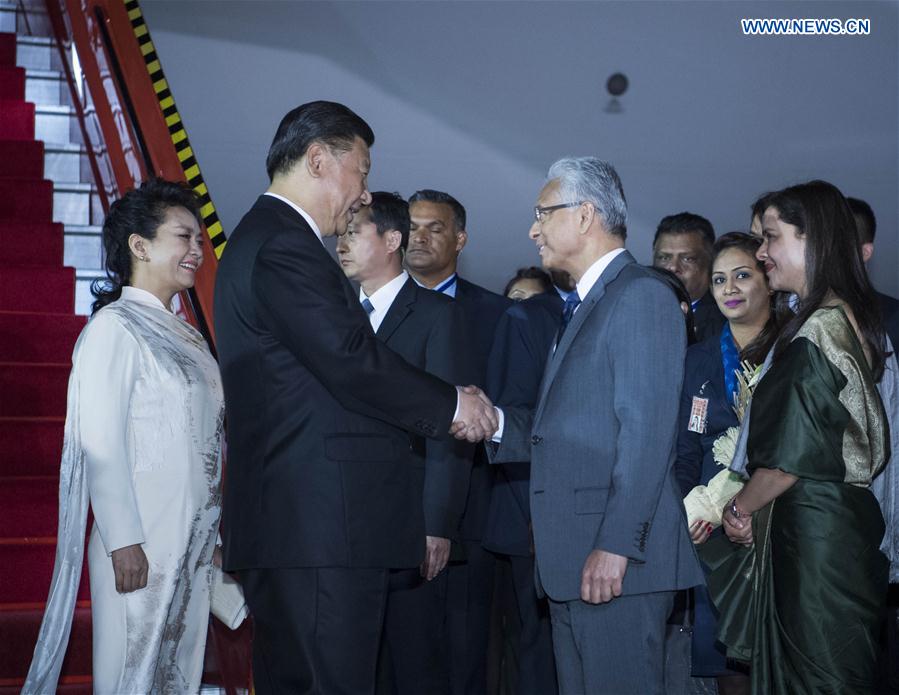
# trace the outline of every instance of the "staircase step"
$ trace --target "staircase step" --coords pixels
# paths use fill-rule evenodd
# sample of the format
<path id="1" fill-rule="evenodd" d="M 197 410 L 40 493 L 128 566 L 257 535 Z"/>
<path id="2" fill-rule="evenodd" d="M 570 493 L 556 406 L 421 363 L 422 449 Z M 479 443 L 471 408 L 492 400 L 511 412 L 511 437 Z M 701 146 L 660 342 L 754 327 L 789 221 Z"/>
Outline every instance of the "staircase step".
<path id="1" fill-rule="evenodd" d="M 46 178 L 56 182 L 76 182 L 92 179 L 86 152 L 83 146 L 76 144 L 47 145 L 44 150 L 44 168 Z"/>
<path id="2" fill-rule="evenodd" d="M 29 536 L 55 536 L 58 530 L 58 501 L 59 479 L 55 476 L 29 476 L 25 477 L 0 478 L 0 509 L 4 509 L 0 520 L 0 538 L 7 539 Z"/>
<path id="3" fill-rule="evenodd" d="M 90 317 L 92 305 L 95 299 L 91 291 L 92 284 L 98 280 L 105 281 L 106 275 L 102 270 L 80 269 L 77 273 L 76 277 L 75 292 L 75 302 L 74 313 L 79 316 Z"/>
<path id="4" fill-rule="evenodd" d="M 53 210 L 53 185 L 51 181 L 25 178 L 13 178 L 0 178 L 0 222 L 52 222 Z"/>
<path id="5" fill-rule="evenodd" d="M 13 33 L 0 33 L 0 65 L 5 66 L 16 66 L 16 35 Z"/>
<path id="6" fill-rule="evenodd" d="M 64 247 L 65 241 L 63 225 L 58 223 L 37 223 L 33 222 L 11 223 L 0 222 L 0 265 L 39 265 L 58 268 L 64 263 Z"/>
<path id="7" fill-rule="evenodd" d="M 4 604 L 32 602 L 46 602 L 55 565 L 56 542 L 55 536 L 38 538 L 0 539 L 0 566 L 7 568 L 18 568 L 14 573 L 5 569 L 0 575 L 0 597 L 4 598 L 0 606 L 1 613 Z M 85 561 L 83 565 L 78 595 L 79 600 L 90 600 L 87 560 L 87 546 L 85 546 Z M 0 637 L 0 645 L 4 643 Z M 0 676 L 8 675 L 0 672 Z"/>
<path id="8" fill-rule="evenodd" d="M 35 140 L 35 104 L 17 100 L 0 100 L 0 139 L 29 140 Z"/>
<path id="9" fill-rule="evenodd" d="M 46 105 L 38 104 L 35 109 L 34 139 L 56 144 L 72 142 L 72 135 L 77 129 L 74 110 L 69 105 Z"/>
<path id="10" fill-rule="evenodd" d="M 0 393 L 5 394 L 0 404 L 0 416 L 13 417 L 52 417 L 64 416 L 66 412 L 66 393 L 71 366 L 67 364 L 35 364 L 9 362 L 0 364 Z"/>
<path id="11" fill-rule="evenodd" d="M 55 182 L 53 197 L 53 220 L 68 225 L 91 225 L 91 215 L 93 187 L 90 183 L 70 182 Z"/>
<path id="12" fill-rule="evenodd" d="M 0 362 L 45 363 L 69 364 L 76 341 L 85 324 L 85 318 L 68 314 L 55 314 L 0 311 L 0 335 L 4 336 L 0 344 Z"/>
<path id="13" fill-rule="evenodd" d="M 29 36 L 19 35 L 17 39 L 17 49 L 15 59 L 15 64 L 30 69 L 50 70 L 58 66 L 60 59 L 53 39 L 41 36 Z"/>
<path id="14" fill-rule="evenodd" d="M 43 143 L 35 141 L 0 140 L 0 177 L 32 178 L 42 180 L 44 176 L 44 152 Z"/>
<path id="15" fill-rule="evenodd" d="M 31 662 L 44 610 L 44 602 L 35 605 L 13 606 L 0 609 L 0 641 L 5 647 L 0 653 L 0 677 L 4 683 L 9 679 L 24 680 Z M 61 673 L 63 677 L 81 676 L 81 688 L 91 672 L 92 657 L 91 616 L 89 602 L 85 601 L 77 603 L 74 615 L 67 654 L 64 660 Z M 81 690 L 66 691 L 63 686 L 56 692 L 85 692 Z M 68 687 L 75 685 L 70 679 Z"/>
<path id="16" fill-rule="evenodd" d="M 61 71 L 30 68 L 26 70 L 24 89 L 24 97 L 26 101 L 41 105 L 64 105 L 63 97 L 68 94 L 68 86 Z"/>
<path id="17" fill-rule="evenodd" d="M 18 67 L 12 67 L 0 66 L 0 99 L 9 100 L 23 100 L 25 97 L 25 69 Z"/>
<path id="18" fill-rule="evenodd" d="M 8 418 L 0 417 L 0 477 L 14 476 L 43 475 L 58 476 L 60 465 L 64 433 L 64 417 L 32 418 Z"/>
<path id="19" fill-rule="evenodd" d="M 102 242 L 102 228 L 98 226 L 80 226 L 66 225 L 64 239 L 64 265 L 79 269 L 78 274 L 82 275 L 82 271 L 101 271 L 104 265 L 104 254 Z"/>
<path id="20" fill-rule="evenodd" d="M 44 312 L 53 313 L 71 313 L 74 308 L 74 292 L 75 270 L 70 268 L 16 267 L 0 267 L 0 311 Z"/>

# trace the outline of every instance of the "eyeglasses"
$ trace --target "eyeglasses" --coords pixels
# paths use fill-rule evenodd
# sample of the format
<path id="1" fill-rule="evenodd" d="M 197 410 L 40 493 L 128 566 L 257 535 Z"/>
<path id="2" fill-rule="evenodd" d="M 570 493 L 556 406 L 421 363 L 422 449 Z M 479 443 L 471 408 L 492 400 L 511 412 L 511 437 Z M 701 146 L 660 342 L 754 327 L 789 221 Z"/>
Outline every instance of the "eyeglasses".
<path id="1" fill-rule="evenodd" d="M 539 206 L 534 206 L 534 212 L 535 220 L 539 223 L 543 222 L 543 218 L 553 211 L 560 209 L 576 207 L 582 205 L 583 201 L 572 202 L 543 207 Z"/>

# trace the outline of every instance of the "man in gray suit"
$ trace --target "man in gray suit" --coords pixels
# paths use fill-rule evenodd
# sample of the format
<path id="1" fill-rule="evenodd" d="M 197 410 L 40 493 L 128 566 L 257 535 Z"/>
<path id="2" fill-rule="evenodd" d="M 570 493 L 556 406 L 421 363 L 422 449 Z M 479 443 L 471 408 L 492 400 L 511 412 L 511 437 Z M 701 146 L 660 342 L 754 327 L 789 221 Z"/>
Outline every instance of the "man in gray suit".
<path id="1" fill-rule="evenodd" d="M 560 690 L 562 694 L 664 693 L 664 629 L 675 591 L 704 583 L 703 574 L 691 544 L 673 472 L 676 426 L 686 343 L 683 315 L 672 292 L 625 251 L 626 205 L 619 177 L 612 166 L 593 157 L 561 159 L 552 166 L 538 200 L 530 236 L 536 243 L 545 268 L 568 271 L 578 284 L 566 303 L 557 340 L 547 364 L 535 410 L 508 408 L 503 410 L 491 462 L 532 461 L 530 492 L 538 590 L 548 595 Z"/>

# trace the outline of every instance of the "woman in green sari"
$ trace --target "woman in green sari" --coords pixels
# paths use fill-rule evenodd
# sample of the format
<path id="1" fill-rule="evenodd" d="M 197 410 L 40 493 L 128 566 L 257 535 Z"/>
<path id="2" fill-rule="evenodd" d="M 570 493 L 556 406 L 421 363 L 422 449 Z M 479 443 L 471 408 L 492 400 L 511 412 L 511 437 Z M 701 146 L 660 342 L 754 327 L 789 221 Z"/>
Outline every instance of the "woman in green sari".
<path id="1" fill-rule="evenodd" d="M 778 337 L 770 367 L 753 394 L 747 443 L 749 481 L 725 508 L 724 529 L 731 541 L 753 549 L 743 563 L 747 578 L 742 599 L 719 595 L 721 638 L 733 653 L 751 657 L 752 693 L 865 693 L 874 691 L 879 631 L 883 617 L 888 564 L 879 548 L 884 532 L 883 517 L 868 485 L 889 457 L 889 430 L 876 384 L 884 370 L 884 339 L 875 297 L 863 266 L 854 221 L 841 191 L 825 182 L 815 181 L 771 194 L 762 219 L 764 242 L 756 255 L 764 264 L 771 288 L 799 295 L 798 311 Z M 736 578 L 731 562 L 718 568 Z"/>

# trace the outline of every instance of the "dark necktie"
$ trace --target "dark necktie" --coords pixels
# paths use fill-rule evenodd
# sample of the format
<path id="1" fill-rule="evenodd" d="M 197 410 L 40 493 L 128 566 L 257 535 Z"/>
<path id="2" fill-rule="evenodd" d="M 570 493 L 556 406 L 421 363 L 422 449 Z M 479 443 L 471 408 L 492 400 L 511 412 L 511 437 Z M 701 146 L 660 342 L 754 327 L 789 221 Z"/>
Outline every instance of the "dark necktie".
<path id="1" fill-rule="evenodd" d="M 361 303 L 363 309 L 366 311 L 367 315 L 370 315 L 374 310 L 374 306 L 368 298 L 365 298 Z"/>
<path id="2" fill-rule="evenodd" d="M 564 333 L 574 314 L 577 306 L 582 302 L 576 290 L 569 294 L 564 303 L 561 321 L 557 335 L 556 342 L 556 347 L 560 343 Z"/>

